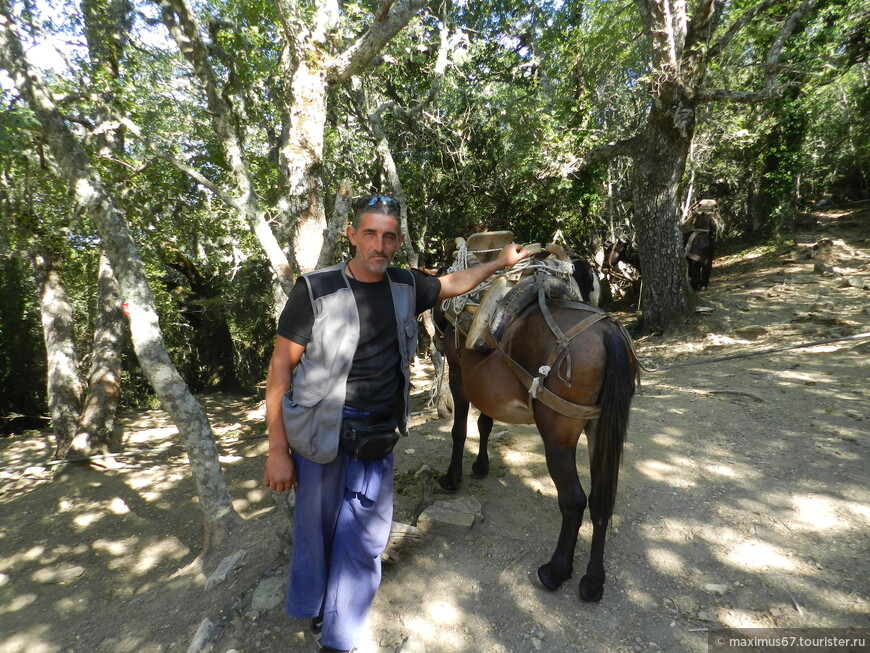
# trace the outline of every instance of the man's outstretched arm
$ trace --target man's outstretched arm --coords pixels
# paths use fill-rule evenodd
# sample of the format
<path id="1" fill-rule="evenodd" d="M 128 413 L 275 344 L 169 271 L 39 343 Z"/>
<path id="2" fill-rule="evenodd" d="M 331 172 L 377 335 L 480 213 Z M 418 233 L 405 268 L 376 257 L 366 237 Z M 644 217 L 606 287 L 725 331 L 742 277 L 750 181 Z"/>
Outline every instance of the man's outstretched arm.
<path id="1" fill-rule="evenodd" d="M 512 243 L 505 246 L 495 260 L 448 274 L 440 278 L 441 284 L 441 290 L 438 300 L 442 300 L 460 295 L 471 290 L 497 271 L 501 269 L 510 267 L 529 256 L 530 252 L 518 244 Z"/>

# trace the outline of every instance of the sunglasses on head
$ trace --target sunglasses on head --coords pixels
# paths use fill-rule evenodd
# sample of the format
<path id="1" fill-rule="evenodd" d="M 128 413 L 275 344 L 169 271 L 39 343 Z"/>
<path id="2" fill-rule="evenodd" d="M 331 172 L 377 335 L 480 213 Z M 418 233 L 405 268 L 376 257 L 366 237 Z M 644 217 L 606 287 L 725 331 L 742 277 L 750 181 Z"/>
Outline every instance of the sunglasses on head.
<path id="1" fill-rule="evenodd" d="M 380 195 L 370 195 L 360 198 L 356 203 L 356 208 L 359 209 L 375 206 L 379 204 L 382 204 L 391 209 L 398 211 L 399 209 L 399 203 L 394 199 L 388 196 Z"/>

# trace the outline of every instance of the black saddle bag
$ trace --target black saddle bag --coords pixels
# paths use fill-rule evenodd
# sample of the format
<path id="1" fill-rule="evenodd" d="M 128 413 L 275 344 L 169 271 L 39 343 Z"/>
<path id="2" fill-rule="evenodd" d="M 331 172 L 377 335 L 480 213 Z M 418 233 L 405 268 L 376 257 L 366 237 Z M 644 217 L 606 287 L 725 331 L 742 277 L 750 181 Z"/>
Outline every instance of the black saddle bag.
<path id="1" fill-rule="evenodd" d="M 370 460 L 384 457 L 392 451 L 400 437 L 395 419 L 391 417 L 385 418 L 359 417 L 343 417 L 340 436 L 340 444 L 343 450 L 357 460 Z"/>

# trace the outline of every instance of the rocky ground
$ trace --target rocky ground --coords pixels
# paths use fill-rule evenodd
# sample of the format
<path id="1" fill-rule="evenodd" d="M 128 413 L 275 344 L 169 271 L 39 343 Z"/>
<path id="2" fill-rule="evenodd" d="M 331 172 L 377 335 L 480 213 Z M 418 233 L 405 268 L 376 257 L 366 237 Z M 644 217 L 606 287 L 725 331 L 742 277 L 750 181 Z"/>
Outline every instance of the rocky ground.
<path id="1" fill-rule="evenodd" d="M 606 554 L 609 578 L 600 604 L 582 604 L 577 597 L 577 582 L 587 560 L 591 526 L 581 527 L 573 579 L 552 594 L 538 586 L 534 570 L 553 553 L 560 515 L 535 428 L 495 424 L 489 478 L 466 478 L 458 494 L 431 497 L 463 519 L 423 521 L 423 536 L 386 565 L 362 652 L 707 651 L 708 632 L 715 627 L 870 627 L 868 444 L 870 415 L 870 327 L 870 212 L 815 213 L 782 245 L 737 250 L 718 258 L 709 290 L 701 294 L 697 313 L 677 336 L 638 338 L 638 355 L 648 369 L 633 408 L 616 509 Z M 223 550 L 202 560 L 200 514 L 175 430 L 160 410 L 123 416 L 125 454 L 109 469 L 66 468 L 52 480 L 45 465 L 52 447 L 46 433 L 31 432 L 0 441 L 0 652 L 152 653 L 190 650 L 200 626 L 211 624 L 197 649 L 218 652 L 316 651 L 305 622 L 286 618 L 278 604 L 286 583 L 291 507 L 262 487 L 263 412 L 260 398 L 204 397 L 222 452 L 222 461 L 236 508 L 247 520 Z M 397 520 L 411 523 L 424 505 L 424 486 L 447 468 L 450 423 L 424 408 L 430 378 L 424 365 L 417 367 L 418 410 L 412 436 L 397 449 Z M 236 553 L 240 558 L 223 581 L 209 584 L 219 560 Z M 466 470 L 478 441 L 471 425 Z M 581 482 L 589 482 L 581 442 Z"/>

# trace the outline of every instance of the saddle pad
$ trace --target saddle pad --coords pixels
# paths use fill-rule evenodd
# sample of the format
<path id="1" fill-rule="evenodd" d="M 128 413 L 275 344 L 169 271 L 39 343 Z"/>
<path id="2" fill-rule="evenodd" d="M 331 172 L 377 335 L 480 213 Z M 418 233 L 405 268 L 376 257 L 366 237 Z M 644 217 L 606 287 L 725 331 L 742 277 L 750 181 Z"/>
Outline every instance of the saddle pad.
<path id="1" fill-rule="evenodd" d="M 496 259 L 499 252 L 506 245 L 510 244 L 513 240 L 513 235 L 511 231 L 493 231 L 476 233 L 469 236 L 466 242 L 469 252 L 473 252 L 478 260 L 482 263 L 486 263 Z"/>

